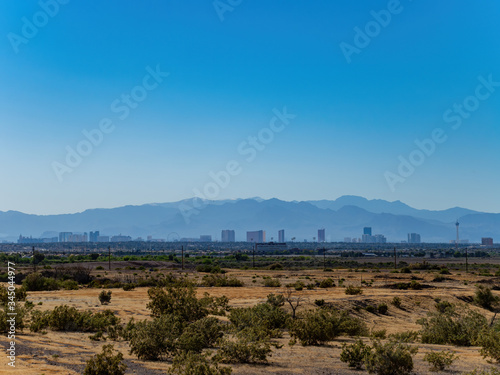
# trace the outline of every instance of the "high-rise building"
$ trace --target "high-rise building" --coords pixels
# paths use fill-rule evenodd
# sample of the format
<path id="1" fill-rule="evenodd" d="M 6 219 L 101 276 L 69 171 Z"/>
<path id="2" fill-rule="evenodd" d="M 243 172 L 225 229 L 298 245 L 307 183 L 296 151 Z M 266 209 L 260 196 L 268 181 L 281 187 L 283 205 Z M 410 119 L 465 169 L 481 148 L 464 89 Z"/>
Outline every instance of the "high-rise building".
<path id="1" fill-rule="evenodd" d="M 221 239 L 222 242 L 235 242 L 235 231 L 233 230 L 222 230 Z"/>
<path id="2" fill-rule="evenodd" d="M 387 243 L 387 240 L 385 236 L 381 234 L 377 234 L 371 237 L 375 238 L 374 239 L 374 242 L 377 243 Z"/>
<path id="3" fill-rule="evenodd" d="M 92 232 L 92 230 L 89 234 L 89 242 L 98 242 L 97 239 L 100 235 L 100 232 L 98 231 Z"/>
<path id="4" fill-rule="evenodd" d="M 414 233 L 409 233 L 408 236 L 408 243 L 411 244 L 417 244 L 421 243 L 421 238 L 420 234 Z"/>
<path id="5" fill-rule="evenodd" d="M 69 236 L 70 236 L 74 233 L 70 232 L 60 232 L 59 235 L 59 242 L 69 242 Z"/>
<path id="6" fill-rule="evenodd" d="M 325 242 L 325 229 L 319 229 L 318 232 L 318 242 L 321 243 Z"/>
<path id="7" fill-rule="evenodd" d="M 371 236 L 372 234 L 372 228 L 370 227 L 364 227 L 363 232 L 364 235 L 368 235 Z"/>
<path id="8" fill-rule="evenodd" d="M 283 229 L 278 231 L 278 242 L 283 243 L 285 242 L 285 230 Z"/>
<path id="9" fill-rule="evenodd" d="M 485 246 L 493 246 L 493 238 L 482 238 L 482 245 Z"/>
<path id="10" fill-rule="evenodd" d="M 200 235 L 200 242 L 212 242 L 212 236 L 210 235 Z"/>
<path id="11" fill-rule="evenodd" d="M 87 242 L 88 240 L 88 235 L 86 232 L 83 234 L 73 234 L 69 235 L 66 242 Z"/>
<path id="12" fill-rule="evenodd" d="M 262 243 L 266 242 L 266 232 L 262 230 L 258 230 L 260 231 L 248 231 L 247 234 L 247 242 Z"/>
<path id="13" fill-rule="evenodd" d="M 351 237 L 344 237 L 344 242 L 349 243 L 353 242 L 352 241 Z"/>

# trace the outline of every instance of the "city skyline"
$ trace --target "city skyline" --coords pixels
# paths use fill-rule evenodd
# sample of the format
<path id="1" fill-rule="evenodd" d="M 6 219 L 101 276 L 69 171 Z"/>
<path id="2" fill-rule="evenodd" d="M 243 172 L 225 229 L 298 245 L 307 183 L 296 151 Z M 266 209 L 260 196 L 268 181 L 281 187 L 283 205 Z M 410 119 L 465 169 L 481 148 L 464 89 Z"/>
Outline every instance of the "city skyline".
<path id="1" fill-rule="evenodd" d="M 211 1 L 195 7 L 183 2 L 153 2 L 145 6 L 113 0 L 100 5 L 98 10 L 82 2 L 60 2 L 48 9 L 44 2 L 4 2 L 0 3 L 1 58 L 0 87 L 2 136 L 0 140 L 1 175 L 7 183 L 0 185 L 0 211 L 14 210 L 34 214 L 74 213 L 93 208 L 176 201 L 203 194 L 212 200 L 254 197 L 305 200 L 332 199 L 347 194 L 404 202 L 416 207 L 436 210 L 459 206 L 486 212 L 500 212 L 500 202 L 496 198 L 500 177 L 496 172 L 500 157 L 496 150 L 500 112 L 500 51 L 493 47 L 500 32 L 500 3 L 456 1 L 452 5 L 440 2 L 378 1 L 367 3 L 317 1 L 313 4 L 297 1 L 281 4 L 261 1 L 245 2 L 224 13 L 215 9 Z"/>

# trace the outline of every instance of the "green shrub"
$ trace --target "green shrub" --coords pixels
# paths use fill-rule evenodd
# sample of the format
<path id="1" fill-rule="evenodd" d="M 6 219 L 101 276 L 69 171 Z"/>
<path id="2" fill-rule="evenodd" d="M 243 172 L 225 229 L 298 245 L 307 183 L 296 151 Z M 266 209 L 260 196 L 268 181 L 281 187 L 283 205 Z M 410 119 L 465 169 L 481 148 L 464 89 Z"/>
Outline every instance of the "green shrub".
<path id="1" fill-rule="evenodd" d="M 328 288 L 335 287 L 335 283 L 334 282 L 331 278 L 326 278 L 328 279 L 324 279 L 319 283 L 319 287 L 322 288 Z"/>
<path id="2" fill-rule="evenodd" d="M 318 299 L 320 300 L 315 300 L 315 302 L 314 302 L 316 306 L 320 307 L 325 305 L 325 300 L 323 299 Z"/>
<path id="3" fill-rule="evenodd" d="M 487 320 L 484 316 L 467 308 L 462 308 L 459 312 L 455 307 L 448 308 L 443 312 L 438 312 L 428 313 L 427 318 L 420 319 L 418 323 L 422 325 L 421 338 L 423 343 L 436 344 L 442 345 L 447 344 L 451 344 L 459 346 L 470 346 L 476 344 L 482 331 L 488 328 Z"/>
<path id="4" fill-rule="evenodd" d="M 479 340 L 479 344 L 481 347 L 480 354 L 485 358 L 490 357 L 494 360 L 500 363 L 500 330 L 495 329 L 491 328 L 487 330 L 483 330 Z"/>
<path id="5" fill-rule="evenodd" d="M 491 310 L 495 305 L 499 303 L 500 297 L 493 295 L 491 289 L 482 285 L 478 285 L 475 292 L 474 301 L 475 303 L 483 308 Z"/>
<path id="6" fill-rule="evenodd" d="M 362 287 L 356 287 L 352 285 L 346 287 L 345 292 L 346 295 L 361 295 L 363 292 L 361 288 Z"/>
<path id="7" fill-rule="evenodd" d="M 86 362 L 86 366 L 84 370 L 83 375 L 124 375 L 127 367 L 126 365 L 122 363 L 123 358 L 123 354 L 119 352 L 115 355 L 113 355 L 113 345 L 104 345 L 103 348 L 102 353 L 96 355 Z"/>
<path id="8" fill-rule="evenodd" d="M 53 310 L 49 310 L 44 312 L 36 311 L 32 312 L 30 328 L 31 332 L 38 332 L 48 328 L 55 331 L 70 331 L 93 332 L 101 331 L 105 332 L 112 327 L 119 325 L 120 319 L 110 310 L 106 310 L 102 312 L 93 313 L 90 311 L 79 311 L 74 307 L 70 307 L 65 304 L 60 306 L 56 306 Z"/>
<path id="9" fill-rule="evenodd" d="M 133 283 L 126 283 L 128 284 L 124 284 L 122 288 L 123 288 L 124 291 L 130 291 L 135 289 L 135 284 Z"/>
<path id="10" fill-rule="evenodd" d="M 401 298 L 397 296 L 395 296 L 392 301 L 391 304 L 396 307 L 399 308 L 403 307 L 402 306 Z"/>
<path id="11" fill-rule="evenodd" d="M 245 337 L 239 337 L 234 341 L 225 339 L 221 341 L 219 350 L 215 358 L 222 363 L 267 363 L 267 357 L 271 355 L 271 347 L 268 340 L 263 339 L 255 341 Z"/>
<path id="12" fill-rule="evenodd" d="M 366 358 L 371 353 L 371 347 L 365 344 L 359 339 L 353 344 L 349 344 L 344 343 L 342 346 L 342 351 L 340 356 L 340 360 L 347 363 L 349 367 L 354 368 L 359 370 L 362 369 Z"/>
<path id="13" fill-rule="evenodd" d="M 10 292 L 7 287 L 0 286 L 0 304 L 5 306 L 8 305 L 8 302 L 14 302 L 23 301 L 25 300 L 27 295 L 25 287 L 15 288 L 13 291 L 11 287 Z"/>
<path id="14" fill-rule="evenodd" d="M 413 361 L 412 356 L 416 354 L 418 350 L 406 344 L 390 341 L 382 345 L 378 340 L 373 343 L 373 349 L 366 357 L 365 363 L 368 371 L 379 375 L 404 375 L 411 374 L 413 367 Z"/>
<path id="15" fill-rule="evenodd" d="M 371 305 L 367 305 L 365 308 L 366 311 L 370 313 L 373 313 L 374 314 L 377 310 L 375 306 Z"/>
<path id="16" fill-rule="evenodd" d="M 401 269 L 400 272 L 401 273 L 405 274 L 409 274 L 413 272 L 411 270 L 409 267 L 405 267 Z"/>
<path id="17" fill-rule="evenodd" d="M 106 291 L 102 290 L 99 295 L 98 297 L 101 304 L 109 304 L 111 300 L 112 291 Z"/>
<path id="18" fill-rule="evenodd" d="M 193 321 L 198 320 L 208 315 L 208 310 L 196 297 L 196 292 L 194 286 L 191 284 L 187 284 L 183 285 L 180 284 L 176 285 L 170 285 L 164 288 L 155 287 L 148 290 L 148 295 L 151 301 L 147 304 L 147 308 L 151 310 L 151 314 L 153 317 L 157 317 L 167 314 L 174 314 L 187 321 Z"/>
<path id="19" fill-rule="evenodd" d="M 168 370 L 168 374 L 173 375 L 230 375 L 233 370 L 229 367 L 219 367 L 219 364 L 209 359 L 207 355 L 188 352 L 180 352 L 174 356 L 172 367 Z"/>
<path id="20" fill-rule="evenodd" d="M 15 331 L 22 331 L 25 327 L 25 317 L 29 311 L 24 307 L 23 308 L 20 304 L 16 304 L 13 311 L 6 305 L 0 309 L 0 334 L 8 334 L 13 327 L 8 320 L 14 317 L 15 321 Z M 7 315 L 11 313 L 15 313 L 17 315 Z"/>
<path id="21" fill-rule="evenodd" d="M 301 319 L 296 319 L 290 322 L 290 334 L 294 339 L 298 339 L 302 345 L 320 345 L 326 342 L 330 341 L 343 334 L 352 336 L 367 335 L 368 330 L 364 322 L 357 318 L 350 316 L 347 312 L 343 311 L 342 312 L 324 309 L 318 309 L 313 311 L 309 311 L 302 314 Z"/>
<path id="22" fill-rule="evenodd" d="M 53 278 L 42 276 L 40 273 L 36 272 L 27 275 L 23 282 L 23 287 L 28 291 L 45 291 L 58 290 L 59 288 L 58 282 Z"/>
<path id="23" fill-rule="evenodd" d="M 275 263 L 271 265 L 269 269 L 272 270 L 282 270 L 283 268 L 283 266 L 279 263 Z"/>
<path id="24" fill-rule="evenodd" d="M 99 270 L 104 270 L 104 267 L 102 266 L 98 266 L 94 269 Z"/>
<path id="25" fill-rule="evenodd" d="M 267 287 L 274 287 L 276 288 L 281 287 L 281 283 L 279 279 L 271 278 L 268 278 L 264 279 L 264 286 Z"/>
<path id="26" fill-rule="evenodd" d="M 386 329 L 381 329 L 383 330 L 372 330 L 371 334 L 369 335 L 373 338 L 380 339 L 386 339 L 387 331 Z"/>
<path id="27" fill-rule="evenodd" d="M 383 315 L 387 314 L 388 310 L 388 308 L 387 304 L 383 303 L 382 303 L 377 306 L 378 313 L 383 314 Z"/>
<path id="28" fill-rule="evenodd" d="M 285 328 L 289 319 L 289 315 L 283 311 L 280 307 L 266 303 L 262 303 L 255 306 L 247 308 L 235 308 L 230 311 L 229 318 L 230 322 L 233 324 L 237 331 L 253 331 L 253 335 L 259 337 L 281 337 L 281 330 Z"/>
<path id="29" fill-rule="evenodd" d="M 442 313 L 446 313 L 449 310 L 451 313 L 454 309 L 454 305 L 447 301 L 437 301 L 435 305 L 436 308 L 438 312 Z"/>
<path id="30" fill-rule="evenodd" d="M 217 318 L 211 317 L 205 317 L 188 325 L 178 339 L 177 346 L 180 350 L 195 352 L 201 352 L 202 349 L 212 347 L 223 335 L 223 327 Z"/>
<path id="31" fill-rule="evenodd" d="M 61 289 L 62 288 L 66 290 L 78 290 L 79 288 L 79 283 L 74 280 L 67 280 L 60 282 Z"/>
<path id="32" fill-rule="evenodd" d="M 430 366 L 430 371 L 436 372 L 443 371 L 449 369 L 454 361 L 457 357 L 454 352 L 449 351 L 433 352 L 435 351 L 427 353 L 424 357 L 424 361 L 428 362 Z"/>
<path id="33" fill-rule="evenodd" d="M 158 360 L 165 359 L 173 354 L 177 348 L 177 340 L 182 334 L 184 328 L 184 324 L 180 317 L 171 314 L 167 315 L 163 315 L 150 321 L 144 320 L 135 324 L 130 333 L 130 354 L 135 354 L 141 360 Z"/>

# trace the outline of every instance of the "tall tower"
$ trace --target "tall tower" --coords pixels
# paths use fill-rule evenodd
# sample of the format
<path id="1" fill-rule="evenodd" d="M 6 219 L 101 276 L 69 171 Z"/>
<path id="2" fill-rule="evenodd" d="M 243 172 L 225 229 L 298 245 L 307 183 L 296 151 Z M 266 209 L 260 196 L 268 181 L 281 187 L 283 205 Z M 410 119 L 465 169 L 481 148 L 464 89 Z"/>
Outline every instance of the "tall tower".
<path id="1" fill-rule="evenodd" d="M 456 232 L 457 230 L 456 237 L 456 249 L 458 249 L 459 239 L 459 224 L 460 226 L 458 219 L 457 220 L 455 226 L 456 224 Z"/>

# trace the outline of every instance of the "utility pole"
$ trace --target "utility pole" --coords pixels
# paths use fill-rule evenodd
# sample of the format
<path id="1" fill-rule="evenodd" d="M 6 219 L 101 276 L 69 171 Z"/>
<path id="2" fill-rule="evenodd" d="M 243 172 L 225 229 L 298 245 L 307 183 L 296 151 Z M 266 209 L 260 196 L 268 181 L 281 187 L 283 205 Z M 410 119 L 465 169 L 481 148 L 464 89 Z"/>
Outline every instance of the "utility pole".
<path id="1" fill-rule="evenodd" d="M 326 267 L 326 248 L 323 247 L 323 268 L 325 271 Z"/>
<path id="2" fill-rule="evenodd" d="M 35 248 L 33 245 L 32 250 L 32 256 L 33 264 L 34 272 L 36 272 L 36 267 L 35 252 Z"/>
<path id="3" fill-rule="evenodd" d="M 394 247 L 394 269 L 397 269 L 397 256 L 396 247 Z"/>
<path id="4" fill-rule="evenodd" d="M 182 254 L 182 270 L 184 270 L 184 247 L 182 244 L 181 248 Z"/>
<path id="5" fill-rule="evenodd" d="M 466 254 L 465 252 L 466 258 L 466 273 L 468 273 L 468 248 L 466 248 Z"/>
<path id="6" fill-rule="evenodd" d="M 111 255 L 110 246 L 108 246 L 108 269 L 111 270 Z"/>
<path id="7" fill-rule="evenodd" d="M 255 268 L 255 249 L 256 245 L 254 242 L 253 249 L 253 257 L 252 264 L 252 268 Z M 253 243 L 253 239 L 251 239 L 252 241 Z"/>

